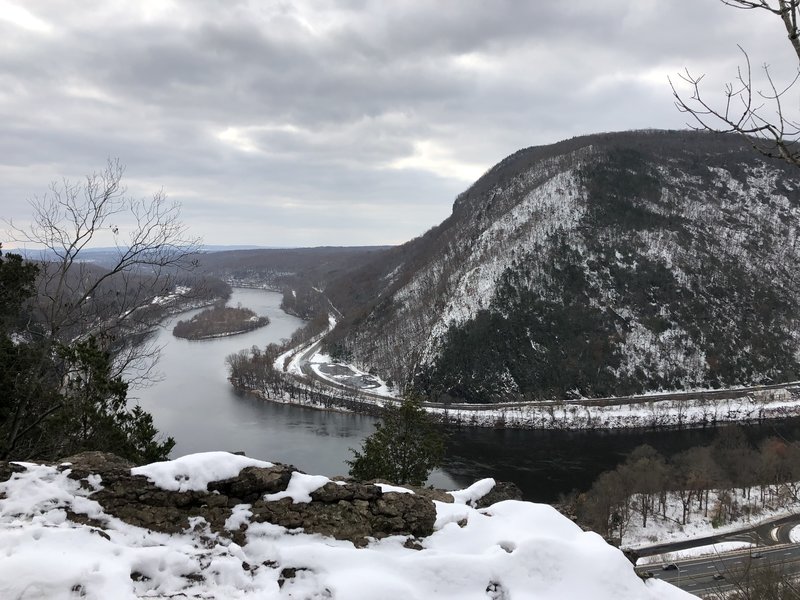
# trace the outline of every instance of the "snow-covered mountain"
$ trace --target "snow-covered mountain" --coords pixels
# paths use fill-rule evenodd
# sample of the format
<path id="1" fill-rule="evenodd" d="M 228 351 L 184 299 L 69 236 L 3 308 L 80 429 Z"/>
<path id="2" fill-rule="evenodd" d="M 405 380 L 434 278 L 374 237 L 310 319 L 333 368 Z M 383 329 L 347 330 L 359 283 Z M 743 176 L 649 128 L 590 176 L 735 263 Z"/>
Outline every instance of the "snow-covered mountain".
<path id="1" fill-rule="evenodd" d="M 549 506 L 510 500 L 479 509 L 469 505 L 492 489 L 493 480 L 483 480 L 464 491 L 450 493 L 450 502 L 418 499 L 413 491 L 388 485 L 337 485 L 326 478 L 278 469 L 272 464 L 216 451 L 131 469 L 107 456 L 67 464 L 51 465 L 0 463 L 0 597 L 19 600 L 46 599 L 125 600 L 138 598 L 267 599 L 415 600 L 454 599 L 625 600 L 676 600 L 694 597 L 658 579 L 641 580 L 621 551 L 605 543 L 599 535 L 584 531 Z M 383 511 L 385 526 L 404 519 L 386 508 L 401 506 L 408 495 L 419 505 L 431 505 L 431 531 L 426 535 L 393 535 L 356 544 L 339 536 L 364 510 Z M 307 512 L 309 527 L 335 526 L 328 535 L 273 523 L 271 515 Z M 351 519 L 334 518 L 337 490 L 369 499 L 353 499 Z"/>
<path id="2" fill-rule="evenodd" d="M 501 161 L 456 199 L 451 216 L 441 224 L 325 290 L 346 316 L 328 339 L 328 349 L 374 369 L 400 385 L 411 385 L 436 397 L 475 402 L 525 398 L 561 398 L 573 395 L 598 396 L 795 380 L 800 377 L 799 282 L 800 171 L 757 155 L 742 138 L 697 132 L 642 131 L 581 137 L 549 146 L 524 149 Z"/>

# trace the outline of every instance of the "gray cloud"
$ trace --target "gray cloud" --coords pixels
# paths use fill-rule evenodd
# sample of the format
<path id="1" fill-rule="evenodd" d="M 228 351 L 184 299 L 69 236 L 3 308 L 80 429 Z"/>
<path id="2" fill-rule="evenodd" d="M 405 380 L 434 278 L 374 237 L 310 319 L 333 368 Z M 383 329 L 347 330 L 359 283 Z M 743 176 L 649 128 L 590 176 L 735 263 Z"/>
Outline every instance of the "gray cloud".
<path id="1" fill-rule="evenodd" d="M 714 0 L 630 0 L 547 2 L 459 0 L 386 2 L 377 0 L 237 1 L 207 0 L 150 2 L 38 0 L 0 0 L 0 203 L 2 215 L 24 221 L 29 211 L 24 199 L 46 192 L 48 182 L 63 176 L 75 179 L 101 167 L 109 155 L 126 163 L 129 192 L 142 196 L 162 187 L 183 205 L 186 222 L 208 242 L 289 245 L 397 243 L 419 234 L 448 215 L 454 197 L 488 167 L 519 148 L 592 132 L 648 127 L 677 128 L 686 121 L 673 107 L 666 78 L 685 66 L 708 74 L 709 94 L 735 75 L 738 42 L 748 49 L 756 64 L 769 61 L 777 72 L 791 77 L 796 68 L 779 23 L 763 15 L 729 9 Z"/>

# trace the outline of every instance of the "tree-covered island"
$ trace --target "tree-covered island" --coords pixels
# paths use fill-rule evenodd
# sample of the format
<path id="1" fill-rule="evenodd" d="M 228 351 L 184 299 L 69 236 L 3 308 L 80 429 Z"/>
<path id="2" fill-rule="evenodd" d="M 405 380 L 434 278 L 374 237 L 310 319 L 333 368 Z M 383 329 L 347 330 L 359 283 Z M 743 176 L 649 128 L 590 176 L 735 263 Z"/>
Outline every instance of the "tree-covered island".
<path id="1" fill-rule="evenodd" d="M 259 316 L 253 311 L 240 305 L 236 307 L 229 307 L 222 304 L 218 304 L 197 314 L 187 321 L 178 321 L 173 330 L 173 336 L 194 340 L 205 339 L 240 334 L 268 325 L 270 321 L 267 317 Z"/>

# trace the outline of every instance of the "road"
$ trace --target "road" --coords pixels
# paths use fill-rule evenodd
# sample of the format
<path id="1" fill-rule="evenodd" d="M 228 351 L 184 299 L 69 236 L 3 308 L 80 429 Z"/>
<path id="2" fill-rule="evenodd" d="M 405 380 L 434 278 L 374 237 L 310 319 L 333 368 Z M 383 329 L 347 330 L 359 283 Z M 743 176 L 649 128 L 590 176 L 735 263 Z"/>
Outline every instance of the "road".
<path id="1" fill-rule="evenodd" d="M 751 549 L 670 562 L 678 566 L 678 570 L 663 570 L 664 563 L 657 563 L 635 568 L 638 573 L 651 572 L 653 576 L 664 580 L 695 594 L 733 589 L 734 582 L 750 569 L 761 569 L 767 567 L 783 569 L 790 573 L 800 574 L 800 546 L 791 542 L 790 531 L 800 524 L 800 515 L 792 515 L 771 520 L 751 528 L 707 537 L 653 546 L 639 550 L 640 556 L 652 556 L 722 542 L 740 541 L 752 543 L 755 547 Z"/>
<path id="2" fill-rule="evenodd" d="M 770 520 L 754 527 L 709 536 L 701 538 L 694 538 L 683 541 L 660 544 L 637 549 L 639 556 L 651 556 L 688 549 L 695 547 L 709 545 L 721 542 L 739 541 L 751 543 L 756 546 L 768 546 L 791 543 L 790 534 L 791 529 L 800 524 L 800 515 L 791 515 Z"/>
<path id="3" fill-rule="evenodd" d="M 792 544 L 783 544 L 774 546 L 701 557 L 688 560 L 672 561 L 679 568 L 675 570 L 664 570 L 662 564 L 653 564 L 635 569 L 640 574 L 651 572 L 655 578 L 659 578 L 696 595 L 714 591 L 719 592 L 734 589 L 735 582 L 752 570 L 768 568 L 776 568 L 788 573 L 800 574 L 800 545 Z M 722 578 L 715 579 L 715 575 Z"/>
<path id="4" fill-rule="evenodd" d="M 694 392 L 676 392 L 603 398 L 583 398 L 558 401 L 528 401 L 482 404 L 457 403 L 458 410 L 479 412 L 487 410 L 516 409 L 526 406 L 547 408 L 559 404 L 583 406 L 604 406 L 630 404 L 645 404 L 658 401 L 703 399 L 707 400 L 740 398 L 755 393 L 769 393 L 783 390 L 795 398 L 800 392 L 800 382 L 788 382 L 788 383 L 765 385 L 719 390 L 710 390 Z M 359 393 L 368 401 L 385 403 L 390 397 L 371 394 L 368 389 L 334 383 L 318 376 L 309 366 L 308 359 L 318 351 L 321 341 L 298 350 L 300 357 L 298 363 L 302 373 L 324 385 Z M 435 402 L 424 402 L 423 405 L 430 408 L 450 408 L 454 405 Z"/>

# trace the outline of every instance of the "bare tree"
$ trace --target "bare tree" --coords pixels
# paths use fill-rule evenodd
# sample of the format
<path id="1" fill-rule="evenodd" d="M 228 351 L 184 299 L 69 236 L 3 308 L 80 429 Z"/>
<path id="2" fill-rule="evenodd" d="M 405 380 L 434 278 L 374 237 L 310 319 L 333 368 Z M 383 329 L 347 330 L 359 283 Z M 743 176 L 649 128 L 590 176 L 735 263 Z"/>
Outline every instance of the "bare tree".
<path id="1" fill-rule="evenodd" d="M 751 556 L 741 569 L 736 571 L 725 571 L 725 582 L 705 597 L 711 600 L 800 600 L 800 590 L 796 578 L 786 564 L 761 563 L 761 561 L 753 561 Z"/>
<path id="2" fill-rule="evenodd" d="M 144 441 L 135 453 L 143 457 L 157 433 L 149 416 L 137 407 L 129 409 L 125 403 L 129 381 L 148 377 L 159 350 L 142 342 L 155 323 L 164 316 L 159 304 L 161 298 L 173 294 L 181 270 L 191 268 L 201 240 L 190 236 L 180 218 L 180 208 L 160 191 L 145 200 L 128 196 L 122 182 L 124 170 L 118 161 L 109 161 L 105 169 L 76 184 L 66 180 L 52 185 L 48 194 L 30 201 L 33 212 L 32 225 L 23 228 L 7 220 L 11 240 L 42 251 L 37 264 L 37 289 L 22 314 L 28 318 L 13 334 L 20 343 L 5 345 L 6 359 L 18 373 L 13 382 L 13 393 L 2 400 L 0 457 L 58 457 L 73 449 L 95 449 L 101 430 L 106 444 L 111 438 L 131 440 L 140 433 Z M 99 243 L 112 246 L 103 263 L 86 261 L 87 250 Z M 76 436 L 76 424 L 91 419 L 93 427 Z M 172 441 L 155 446 L 156 454 L 168 452 Z M 23 354 L 24 361 L 10 359 Z"/>
<path id="3" fill-rule="evenodd" d="M 800 166 L 800 121 L 793 115 L 798 101 L 787 102 L 789 96 L 800 78 L 800 69 L 788 83 L 777 83 L 767 63 L 762 66 L 764 77 L 764 89 L 759 89 L 754 81 L 750 58 L 745 49 L 739 46 L 743 56 L 743 64 L 738 69 L 735 80 L 726 84 L 723 102 L 718 104 L 707 100 L 701 92 L 701 85 L 704 75 L 695 76 L 687 69 L 678 75 L 679 80 L 690 89 L 688 97 L 682 94 L 671 78 L 670 83 L 677 108 L 692 117 L 691 127 L 710 131 L 743 134 L 755 149 L 767 156 L 779 158 L 793 165 Z M 765 11 L 779 18 L 786 32 L 793 51 L 800 63 L 800 31 L 798 27 L 798 13 L 800 9 L 800 0 L 721 0 L 725 5 L 742 10 L 758 10 Z"/>
<path id="4" fill-rule="evenodd" d="M 48 195 L 30 201 L 33 212 L 32 224 L 23 228 L 8 220 L 10 239 L 41 250 L 39 292 L 32 313 L 31 332 L 64 342 L 91 335 L 103 339 L 112 347 L 119 370 L 148 367 L 140 358 L 151 353 L 143 349 L 136 336 L 147 330 L 163 315 L 152 307 L 155 301 L 172 293 L 181 272 L 193 268 L 193 259 L 200 247 L 200 239 L 190 236 L 180 217 L 180 205 L 168 200 L 163 191 L 158 191 L 149 199 L 128 196 L 122 182 L 124 169 L 118 160 L 110 160 L 104 170 L 87 176 L 84 182 L 75 183 L 65 180 L 51 185 Z M 85 252 L 98 242 L 111 244 L 114 249 L 105 263 L 97 264 L 84 260 Z"/>

